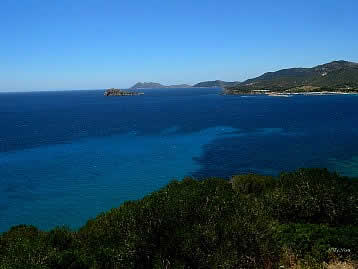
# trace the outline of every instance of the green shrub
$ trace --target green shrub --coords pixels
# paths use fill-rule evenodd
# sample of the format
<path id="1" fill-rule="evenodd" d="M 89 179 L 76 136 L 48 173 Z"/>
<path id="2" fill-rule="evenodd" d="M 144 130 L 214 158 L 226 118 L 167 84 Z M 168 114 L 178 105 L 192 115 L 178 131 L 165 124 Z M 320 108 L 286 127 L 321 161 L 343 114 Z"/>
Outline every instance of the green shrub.
<path id="1" fill-rule="evenodd" d="M 244 174 L 246 175 L 241 175 L 233 176 L 231 180 L 233 187 L 233 189 L 237 192 L 241 194 L 250 194 L 257 195 L 261 194 L 266 191 L 270 190 L 274 187 L 276 186 L 277 182 L 273 177 L 253 174 Z"/>
<path id="2" fill-rule="evenodd" d="M 192 178 L 186 178 L 182 181 L 173 181 L 161 189 L 137 201 L 126 202 L 119 207 L 97 216 L 77 231 L 71 231 L 64 227 L 58 227 L 48 232 L 43 232 L 32 226 L 19 225 L 0 235 L 0 269 L 17 268 L 85 269 L 116 268 L 274 268 L 279 266 L 287 252 L 302 260 L 302 264 L 318 264 L 331 259 L 357 259 L 358 234 L 357 219 L 357 182 L 322 169 L 301 169 L 295 172 L 282 174 L 278 179 L 266 176 L 254 175 L 246 175 L 234 176 L 231 181 L 213 178 L 199 181 Z"/>
<path id="3" fill-rule="evenodd" d="M 74 240 L 74 234 L 68 229 L 70 228 L 62 227 L 56 227 L 47 234 L 46 239 L 47 241 L 52 247 L 61 251 L 64 250 L 71 248 Z"/>
<path id="4" fill-rule="evenodd" d="M 291 249 L 298 258 L 311 260 L 319 262 L 328 261 L 333 258 L 338 258 L 348 260 L 353 259 L 353 260 L 358 258 L 357 254 L 358 248 L 358 226 L 332 227 L 322 224 L 284 224 L 278 226 L 276 230 L 276 239 L 281 245 L 282 249 Z"/>
<path id="5" fill-rule="evenodd" d="M 344 177 L 339 176 L 335 173 L 331 173 L 325 169 L 301 169 L 291 173 L 284 173 L 280 176 L 277 188 L 267 196 L 267 202 L 273 215 L 281 221 L 288 222 L 318 223 L 337 224 L 341 225 L 346 224 L 357 224 L 358 209 L 357 182 Z"/>
<path id="6" fill-rule="evenodd" d="M 0 268 L 37 268 L 46 268 L 47 257 L 50 250 L 49 246 L 46 242 L 45 237 L 45 233 L 40 231 L 36 228 L 32 226 L 20 225 L 12 228 L 1 236 L 1 245 Z"/>

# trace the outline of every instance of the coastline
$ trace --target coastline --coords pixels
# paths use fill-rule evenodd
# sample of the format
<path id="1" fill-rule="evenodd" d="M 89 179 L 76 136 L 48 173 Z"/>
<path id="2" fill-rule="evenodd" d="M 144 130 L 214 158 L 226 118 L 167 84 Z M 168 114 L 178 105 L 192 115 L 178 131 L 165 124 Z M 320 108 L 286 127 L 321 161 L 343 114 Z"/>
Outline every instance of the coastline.
<path id="1" fill-rule="evenodd" d="M 333 92 L 327 91 L 306 92 L 283 92 L 267 91 L 263 90 L 257 91 L 251 91 L 247 92 L 241 91 L 229 91 L 224 89 L 222 93 L 222 95 L 240 95 L 244 96 L 255 95 L 264 95 L 274 97 L 290 97 L 299 95 L 308 96 L 313 96 L 334 95 L 358 95 L 358 92 L 351 92 L 331 91 Z"/>
<path id="2" fill-rule="evenodd" d="M 332 95 L 357 95 L 358 93 L 358 92 L 331 92 L 325 91 L 323 92 L 299 92 L 285 93 L 281 93 L 269 92 L 265 95 L 276 97 L 289 97 L 297 95 L 312 96 Z"/>

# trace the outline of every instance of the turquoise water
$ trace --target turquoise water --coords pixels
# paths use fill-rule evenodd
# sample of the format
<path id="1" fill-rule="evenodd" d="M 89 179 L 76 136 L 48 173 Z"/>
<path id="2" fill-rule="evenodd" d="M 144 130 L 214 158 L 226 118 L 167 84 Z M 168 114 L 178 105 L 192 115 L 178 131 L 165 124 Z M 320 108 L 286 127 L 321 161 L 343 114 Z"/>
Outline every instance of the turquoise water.
<path id="1" fill-rule="evenodd" d="M 25 223 L 48 229 L 58 225 L 66 225 L 77 228 L 101 212 L 120 205 L 123 201 L 141 198 L 146 194 L 163 186 L 173 179 L 180 179 L 186 176 L 204 177 L 209 176 L 229 177 L 234 174 L 252 172 L 276 175 L 282 171 L 295 169 L 299 167 L 327 167 L 348 176 L 358 176 L 358 121 L 357 116 L 358 96 L 298 96 L 287 98 L 260 96 L 246 98 L 238 96 L 220 96 L 217 89 L 154 89 L 145 91 L 145 95 L 130 97 L 103 97 L 103 91 L 86 91 L 0 94 L 0 232 L 14 225 Z"/>

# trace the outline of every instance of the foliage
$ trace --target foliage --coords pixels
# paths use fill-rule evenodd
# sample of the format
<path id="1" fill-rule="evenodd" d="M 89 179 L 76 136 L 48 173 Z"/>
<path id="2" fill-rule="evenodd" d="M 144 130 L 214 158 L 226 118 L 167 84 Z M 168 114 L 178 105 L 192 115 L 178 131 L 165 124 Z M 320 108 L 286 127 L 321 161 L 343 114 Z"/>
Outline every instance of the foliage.
<path id="1" fill-rule="evenodd" d="M 20 225 L 12 228 L 6 233 L 1 236 L 0 246 L 0 268 L 47 268 L 45 265 L 47 256 L 49 252 L 49 246 L 45 240 L 46 233 L 39 231 L 36 227 L 30 226 Z"/>
<path id="2" fill-rule="evenodd" d="M 358 224 L 358 211 L 357 207 L 358 201 L 357 190 L 357 182 L 330 172 L 325 169 L 301 169 L 291 173 L 282 173 L 278 181 L 278 187 L 271 193 L 267 197 L 267 203 L 271 204 L 272 214 L 282 222 L 320 223 L 341 225 L 344 224 Z"/>
<path id="3" fill-rule="evenodd" d="M 235 191 L 241 194 L 252 194 L 255 196 L 259 195 L 263 193 L 271 190 L 276 186 L 277 182 L 273 177 L 253 174 L 249 174 L 245 175 L 239 175 L 235 176 L 231 179 L 233 188 Z"/>
<path id="4" fill-rule="evenodd" d="M 291 249 L 298 258 L 309 260 L 318 260 L 316 261 L 328 260 L 331 258 L 357 259 L 358 241 L 358 226 L 331 227 L 324 224 L 282 224 L 277 227 L 276 236 L 279 243 L 287 248 Z"/>
<path id="5" fill-rule="evenodd" d="M 285 256 L 288 252 L 298 259 L 320 263 L 334 258 L 343 260 L 356 259 L 358 231 L 357 224 L 357 182 L 322 169 L 301 169 L 295 172 L 281 174 L 279 178 L 257 175 L 244 175 L 234 176 L 231 181 L 220 179 L 195 180 L 189 177 L 181 181 L 173 181 L 165 187 L 137 201 L 126 202 L 119 207 L 97 216 L 77 231 L 72 231 L 64 227 L 58 227 L 48 232 L 43 232 L 31 226 L 16 226 L 0 236 L 0 268 L 143 268 L 274 268 L 285 262 Z M 349 249 L 350 253 L 343 253 Z"/>

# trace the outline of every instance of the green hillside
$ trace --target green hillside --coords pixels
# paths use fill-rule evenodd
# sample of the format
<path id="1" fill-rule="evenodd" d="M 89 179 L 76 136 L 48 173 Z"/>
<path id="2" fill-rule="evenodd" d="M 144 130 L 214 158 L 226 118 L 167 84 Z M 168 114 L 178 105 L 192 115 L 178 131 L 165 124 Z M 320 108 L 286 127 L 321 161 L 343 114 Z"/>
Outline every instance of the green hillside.
<path id="1" fill-rule="evenodd" d="M 311 68 L 297 68 L 285 69 L 274 72 L 268 72 L 256 78 L 250 79 L 232 87 L 226 87 L 226 90 L 234 92 L 248 92 L 258 90 L 258 91 L 263 90 L 282 92 L 282 91 L 291 92 L 329 91 L 341 91 L 345 92 L 352 91 L 358 91 L 358 64 L 356 63 L 344 61 L 336 61 Z"/>

